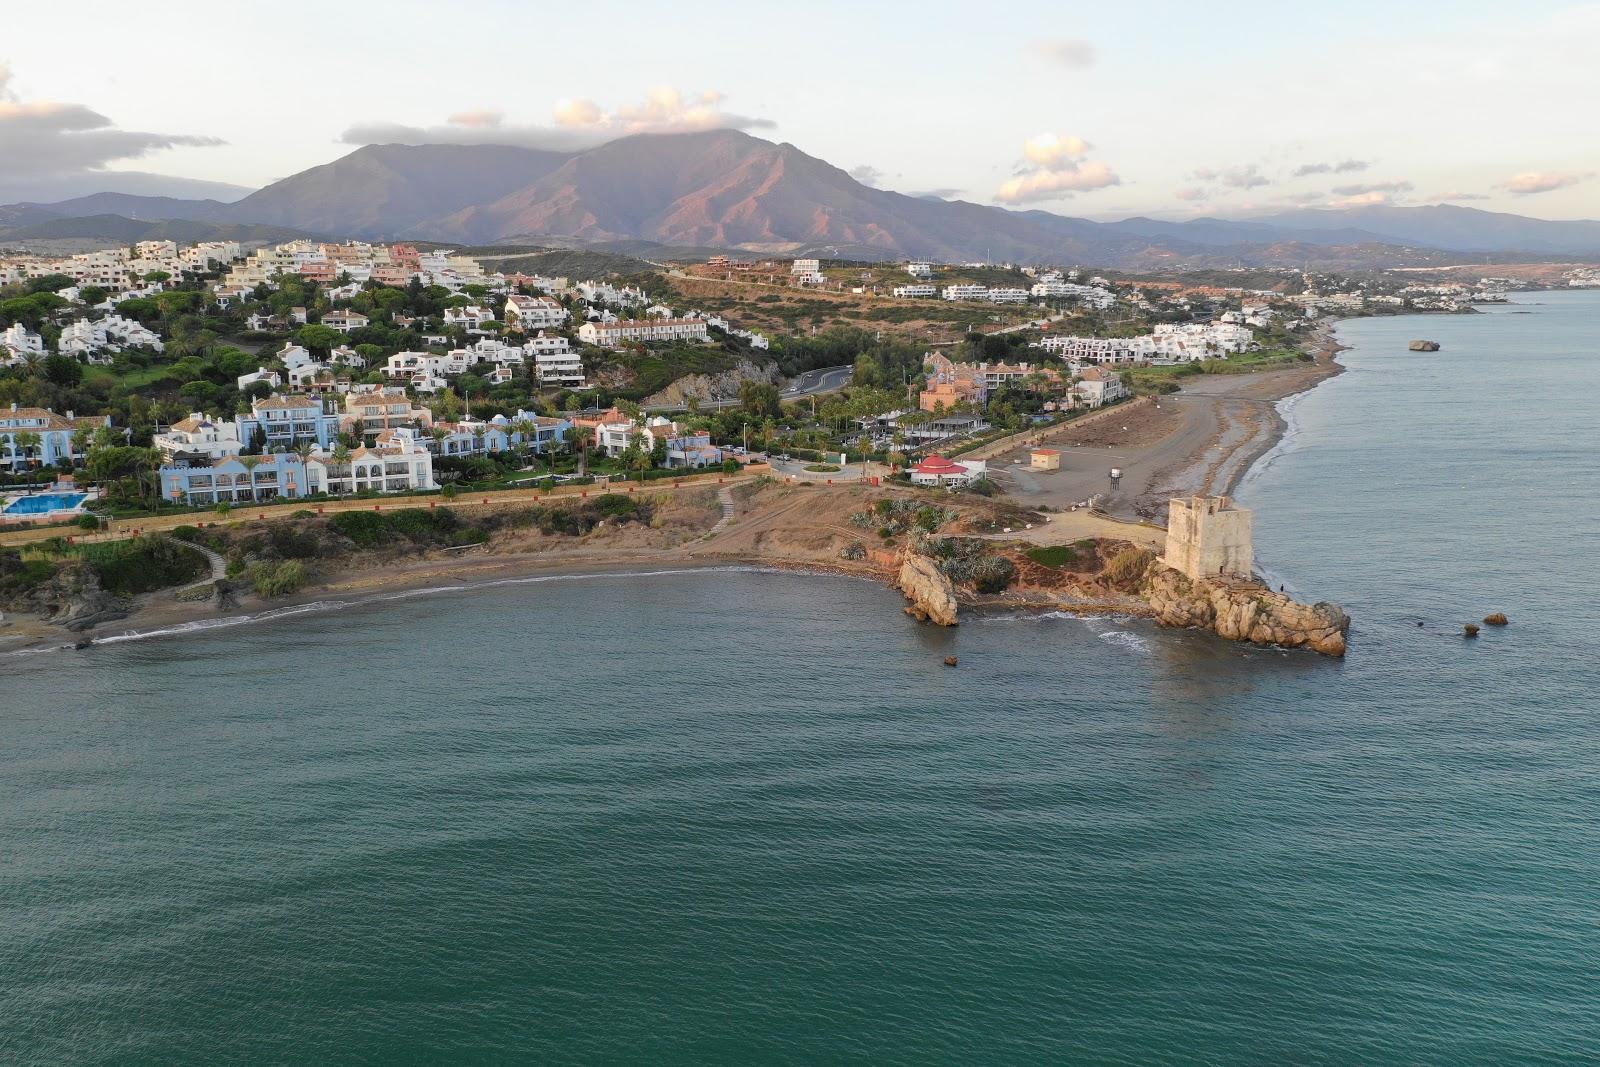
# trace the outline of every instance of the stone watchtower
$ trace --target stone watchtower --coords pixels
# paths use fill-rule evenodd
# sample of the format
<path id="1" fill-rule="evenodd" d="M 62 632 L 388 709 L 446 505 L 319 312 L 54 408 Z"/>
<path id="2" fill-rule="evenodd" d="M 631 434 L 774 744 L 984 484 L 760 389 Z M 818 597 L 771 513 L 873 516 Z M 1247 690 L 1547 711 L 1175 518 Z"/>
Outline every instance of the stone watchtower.
<path id="1" fill-rule="evenodd" d="M 1194 580 L 1224 576 L 1251 577 L 1253 569 L 1252 512 L 1235 506 L 1230 497 L 1196 497 L 1171 499 L 1164 563 Z"/>

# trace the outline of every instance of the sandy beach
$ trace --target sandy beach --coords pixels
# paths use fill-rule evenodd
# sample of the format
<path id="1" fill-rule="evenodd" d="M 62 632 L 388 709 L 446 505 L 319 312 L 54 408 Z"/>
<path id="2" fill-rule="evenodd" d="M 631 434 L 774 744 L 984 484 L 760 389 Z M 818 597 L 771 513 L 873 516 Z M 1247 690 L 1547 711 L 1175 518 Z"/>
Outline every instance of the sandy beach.
<path id="1" fill-rule="evenodd" d="M 1313 362 L 1248 374 L 1208 375 L 1184 379 L 1181 392 L 1155 397 L 1151 402 L 1120 409 L 1125 415 L 1082 426 L 1069 423 L 1044 441 L 1061 452 L 1061 469 L 1049 473 L 1027 469 L 1027 449 L 1016 449 L 991 459 L 990 472 L 1018 505 L 1065 510 L 1097 496 L 1096 507 L 1115 519 L 1164 525 L 1167 501 L 1174 496 L 1231 493 L 1251 466 L 1281 439 L 1287 427 L 1276 407 L 1279 401 L 1312 388 L 1344 370 L 1334 357 L 1340 349 L 1331 320 L 1318 326 L 1312 342 Z M 1120 469 L 1121 479 L 1114 485 L 1108 475 L 1113 467 Z"/>

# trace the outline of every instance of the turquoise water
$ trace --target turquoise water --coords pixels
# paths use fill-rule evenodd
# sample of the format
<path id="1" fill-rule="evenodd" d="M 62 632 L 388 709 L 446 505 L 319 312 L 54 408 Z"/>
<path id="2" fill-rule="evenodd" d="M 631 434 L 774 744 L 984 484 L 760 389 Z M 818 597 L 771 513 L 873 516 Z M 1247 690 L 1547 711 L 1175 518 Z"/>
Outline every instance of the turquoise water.
<path id="1" fill-rule="evenodd" d="M 87 497 L 83 493 L 52 493 L 19 497 L 4 508 L 4 513 L 12 515 L 35 514 L 45 514 L 56 511 L 66 511 L 74 509 Z"/>
<path id="2" fill-rule="evenodd" d="M 1347 323 L 1347 372 L 1293 404 L 1294 434 L 1240 491 L 1256 512 L 1261 562 L 1303 596 L 1340 599 L 1357 619 L 1347 660 L 1243 647 L 1118 619 L 987 618 L 941 632 L 904 623 L 896 594 L 864 581 L 745 571 L 526 582 L 0 662 L 0 1063 L 842 1062 L 901 1063 L 1542 1063 L 1591 1061 L 1600 1044 L 1600 635 L 1592 432 L 1600 383 L 1600 294 L 1537 294 L 1518 313 Z M 1468 644 L 1455 632 L 1491 609 L 1514 621 Z M 1405 353 L 1411 336 L 1441 339 L 1439 354 Z"/>

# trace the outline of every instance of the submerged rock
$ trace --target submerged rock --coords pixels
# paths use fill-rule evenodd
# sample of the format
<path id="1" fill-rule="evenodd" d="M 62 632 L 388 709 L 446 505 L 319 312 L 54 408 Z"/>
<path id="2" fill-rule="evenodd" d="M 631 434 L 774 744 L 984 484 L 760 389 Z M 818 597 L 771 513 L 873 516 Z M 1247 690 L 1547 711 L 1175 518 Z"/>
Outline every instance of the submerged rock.
<path id="1" fill-rule="evenodd" d="M 1338 605 L 1322 602 L 1306 606 L 1257 582 L 1209 580 L 1194 581 L 1168 566 L 1151 566 L 1141 593 L 1157 620 L 1165 625 L 1210 629 L 1225 638 L 1261 645 L 1276 645 L 1292 648 L 1304 647 L 1334 658 L 1345 655 L 1350 618 Z"/>
<path id="2" fill-rule="evenodd" d="M 1419 352 L 1434 352 L 1440 350 L 1440 343 L 1436 341 L 1426 340 L 1412 340 L 1408 346 L 1410 351 Z"/>
<path id="3" fill-rule="evenodd" d="M 1463 636 L 1466 638 L 1476 638 L 1481 630 L 1477 624 L 1468 623 L 1463 626 Z"/>
<path id="4" fill-rule="evenodd" d="M 1497 612 L 1487 615 L 1483 620 L 1483 624 L 1494 626 L 1504 626 L 1508 625 L 1508 618 L 1504 613 Z"/>
<path id="5" fill-rule="evenodd" d="M 957 602 L 954 587 L 950 580 L 939 568 L 935 560 L 918 552 L 907 550 L 902 559 L 897 584 L 910 603 L 904 611 L 913 618 L 943 626 L 957 626 Z"/>
<path id="6" fill-rule="evenodd" d="M 951 655 L 953 656 L 948 656 L 943 659 L 943 665 L 950 667 L 954 667 L 958 665 L 958 657 Z"/>

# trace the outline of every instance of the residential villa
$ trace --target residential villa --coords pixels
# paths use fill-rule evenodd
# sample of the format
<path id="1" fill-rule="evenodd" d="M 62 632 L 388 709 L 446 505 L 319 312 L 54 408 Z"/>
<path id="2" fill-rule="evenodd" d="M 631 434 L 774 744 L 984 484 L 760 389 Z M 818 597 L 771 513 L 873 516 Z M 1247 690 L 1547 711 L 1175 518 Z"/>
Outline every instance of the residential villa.
<path id="1" fill-rule="evenodd" d="M 533 331 L 556 328 L 565 324 L 569 317 L 569 312 L 556 301 L 548 297 L 537 297 L 514 294 L 508 297 L 503 314 L 503 321 L 509 326 L 522 331 Z"/>
<path id="2" fill-rule="evenodd" d="M 438 488 L 432 474 L 432 456 L 409 428 L 381 432 L 374 446 L 353 449 L 344 463 L 337 462 L 334 452 L 318 451 L 304 459 L 293 451 L 256 456 L 234 456 L 207 464 L 176 463 L 162 467 L 159 473 L 163 497 L 176 504 L 208 506 L 220 503 L 250 503 L 282 498 L 295 499 L 318 494 L 347 495 L 367 492 L 394 493 Z"/>
<path id="3" fill-rule="evenodd" d="M 215 419 L 198 411 L 172 425 L 166 432 L 154 435 L 152 444 L 168 463 L 181 459 L 193 462 L 203 460 L 213 461 L 239 455 L 243 448 L 238 423 Z"/>
<path id="4" fill-rule="evenodd" d="M 397 428 L 428 429 L 432 423 L 432 415 L 428 409 L 415 407 L 402 387 L 365 387 L 360 391 L 353 390 L 344 397 L 345 412 L 340 419 L 340 432 L 358 433 L 364 438 L 370 438 L 386 430 Z"/>
<path id="5" fill-rule="evenodd" d="M 320 448 L 329 448 L 340 431 L 340 416 L 327 411 L 321 399 L 298 394 L 274 395 L 253 401 L 251 414 L 237 417 L 240 441 L 254 440 L 261 447 L 268 450 L 280 448 L 294 449 L 303 443 L 310 443 Z"/>
<path id="6" fill-rule="evenodd" d="M 321 323 L 326 326 L 339 332 L 347 334 L 356 330 L 366 328 L 369 324 L 369 319 L 366 315 L 350 310 L 334 310 L 322 315 Z"/>
<path id="7" fill-rule="evenodd" d="M 30 465 L 52 465 L 64 460 L 75 461 L 84 457 L 74 438 L 80 430 L 91 431 L 111 425 L 110 416 L 77 418 L 70 410 L 64 417 L 47 408 L 21 407 L 14 403 L 7 409 L 0 409 L 0 464 L 14 471 Z"/>

